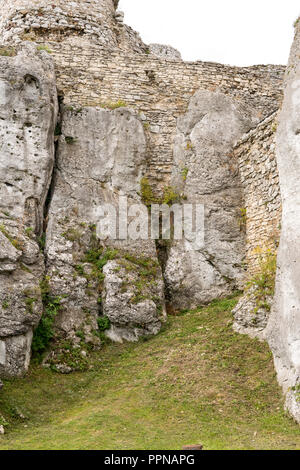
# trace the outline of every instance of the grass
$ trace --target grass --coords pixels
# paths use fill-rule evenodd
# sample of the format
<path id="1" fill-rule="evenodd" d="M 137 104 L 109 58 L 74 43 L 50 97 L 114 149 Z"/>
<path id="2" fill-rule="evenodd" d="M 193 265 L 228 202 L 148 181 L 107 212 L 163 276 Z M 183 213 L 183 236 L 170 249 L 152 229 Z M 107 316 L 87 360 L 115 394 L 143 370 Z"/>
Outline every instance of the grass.
<path id="1" fill-rule="evenodd" d="M 2 56 L 11 57 L 16 56 L 16 52 L 14 48 L 12 47 L 0 47 L 0 56 Z"/>
<path id="2" fill-rule="evenodd" d="M 231 328 L 232 317 L 230 312 L 237 302 L 237 298 L 230 298 L 193 311 L 169 318 L 161 333 L 150 340 L 134 344 L 106 344 L 100 352 L 93 355 L 92 367 L 89 371 L 62 376 L 34 364 L 25 378 L 5 381 L 5 386 L 0 395 L 0 412 L 3 420 L 8 422 L 5 435 L 0 437 L 0 449 L 147 449 L 181 449 L 183 445 L 203 443 L 205 449 L 300 449 L 300 429 L 283 411 L 281 392 L 277 384 L 270 352 L 266 344 L 235 333 Z"/>

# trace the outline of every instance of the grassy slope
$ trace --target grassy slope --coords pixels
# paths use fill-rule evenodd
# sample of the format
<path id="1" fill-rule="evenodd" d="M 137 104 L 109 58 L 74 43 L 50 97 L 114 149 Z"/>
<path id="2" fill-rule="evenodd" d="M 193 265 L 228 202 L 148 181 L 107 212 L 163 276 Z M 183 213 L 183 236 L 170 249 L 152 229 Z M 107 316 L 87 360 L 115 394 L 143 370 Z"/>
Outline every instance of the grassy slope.
<path id="1" fill-rule="evenodd" d="M 151 340 L 137 344 L 108 345 L 94 357 L 91 371 L 64 376 L 33 366 L 26 378 L 8 381 L 0 395 L 0 410 L 10 423 L 4 436 L 0 437 L 0 449 L 181 449 L 184 444 L 203 443 L 206 449 L 300 449 L 300 429 L 283 411 L 281 394 L 277 385 L 270 352 L 265 344 L 234 333 L 231 328 L 231 309 L 236 303 L 235 299 L 228 299 L 180 316 L 171 317 L 161 334 Z M 20 411 L 29 418 L 25 421 L 16 416 Z"/>

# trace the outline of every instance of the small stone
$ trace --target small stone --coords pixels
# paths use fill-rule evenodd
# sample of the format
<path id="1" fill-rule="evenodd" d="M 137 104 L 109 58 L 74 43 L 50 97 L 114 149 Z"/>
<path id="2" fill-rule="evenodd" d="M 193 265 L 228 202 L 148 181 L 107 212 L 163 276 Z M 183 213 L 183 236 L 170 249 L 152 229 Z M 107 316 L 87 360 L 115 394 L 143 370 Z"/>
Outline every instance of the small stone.
<path id="1" fill-rule="evenodd" d="M 5 433 L 4 426 L 2 425 L 0 425 L 0 435 L 4 435 Z"/>
<path id="2" fill-rule="evenodd" d="M 194 450 L 203 450 L 203 445 L 201 444 L 197 444 L 193 445 L 189 445 L 183 446 L 182 450 L 189 450 L 187 451 Z"/>

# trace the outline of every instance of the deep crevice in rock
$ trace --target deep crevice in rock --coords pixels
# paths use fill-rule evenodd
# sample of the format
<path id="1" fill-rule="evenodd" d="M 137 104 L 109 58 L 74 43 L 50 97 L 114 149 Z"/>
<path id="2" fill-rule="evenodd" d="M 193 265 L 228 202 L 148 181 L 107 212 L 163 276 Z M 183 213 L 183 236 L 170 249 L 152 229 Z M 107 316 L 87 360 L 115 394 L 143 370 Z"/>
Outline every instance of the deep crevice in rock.
<path id="1" fill-rule="evenodd" d="M 54 163 L 52 171 L 50 184 L 46 198 L 44 207 L 43 220 L 43 230 L 42 237 L 45 237 L 47 228 L 48 220 L 48 215 L 55 188 L 56 175 L 57 165 L 58 139 L 61 132 L 61 123 L 62 119 L 63 107 L 64 95 L 58 91 L 58 98 L 59 108 L 57 120 L 55 127 L 54 138 Z"/>

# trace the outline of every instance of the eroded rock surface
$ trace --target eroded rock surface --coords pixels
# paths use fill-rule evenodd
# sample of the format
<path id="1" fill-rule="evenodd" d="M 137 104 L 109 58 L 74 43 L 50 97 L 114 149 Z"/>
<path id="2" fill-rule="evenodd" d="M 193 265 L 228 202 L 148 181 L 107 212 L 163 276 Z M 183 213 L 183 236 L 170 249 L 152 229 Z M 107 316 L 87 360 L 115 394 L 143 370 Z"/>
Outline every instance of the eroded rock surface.
<path id="1" fill-rule="evenodd" d="M 42 314 L 43 309 L 39 284 L 44 274 L 44 261 L 38 245 L 38 239 L 42 232 L 44 206 L 51 178 L 54 160 L 54 132 L 58 108 L 54 69 L 50 56 L 45 52 L 38 52 L 34 44 L 25 43 L 15 57 L 0 57 L 0 132 L 1 142 L 0 165 L 0 374 L 20 375 L 27 369 L 30 358 L 30 351 L 33 327 L 37 324 Z"/>
<path id="2" fill-rule="evenodd" d="M 245 252 L 244 234 L 241 229 L 239 220 L 242 204 L 242 194 L 238 172 L 238 164 L 232 153 L 234 143 L 256 123 L 254 111 L 222 94 L 200 90 L 192 97 L 187 114 L 178 119 L 176 137 L 174 147 L 174 166 L 172 183 L 179 193 L 184 195 L 184 203 L 203 204 L 205 208 L 205 234 L 204 247 L 195 250 L 192 243 L 185 237 L 182 241 L 175 241 L 170 250 L 165 272 L 165 278 L 172 303 L 180 308 L 193 307 L 230 293 L 242 284 L 244 273 L 242 264 Z"/>
<path id="3" fill-rule="evenodd" d="M 176 49 L 168 45 L 164 45 L 154 43 L 149 45 L 149 52 L 157 57 L 164 59 L 173 60 L 177 60 L 181 61 L 182 60 L 180 52 Z"/>
<path id="4" fill-rule="evenodd" d="M 277 157 L 283 206 L 281 238 L 278 256 L 278 262 L 276 286 L 274 305 L 267 329 L 267 336 L 274 355 L 275 365 L 278 375 L 278 379 L 286 394 L 286 405 L 292 415 L 300 424 L 300 403 L 299 399 L 300 385 L 300 253 L 300 193 L 299 189 L 300 171 L 300 67 L 299 59 L 300 49 L 300 26 L 298 21 L 296 28 L 296 34 L 291 53 L 286 79 L 286 85 L 283 105 L 279 120 L 277 135 Z"/>
<path id="5" fill-rule="evenodd" d="M 117 208 L 120 196 L 127 196 L 129 202 L 140 202 L 140 181 L 146 169 L 146 141 L 142 124 L 133 112 L 123 107 L 112 111 L 96 108 L 84 108 L 80 110 L 65 110 L 63 114 L 62 131 L 59 141 L 57 156 L 57 167 L 54 180 L 55 188 L 50 207 L 46 241 L 47 273 L 52 295 L 61 299 L 61 309 L 56 321 L 57 336 L 69 340 L 76 345 L 83 339 L 96 347 L 100 342 L 98 332 L 99 319 L 108 318 L 111 324 L 110 337 L 119 341 L 123 338 L 135 341 L 140 335 L 157 333 L 164 310 L 163 305 L 163 287 L 161 271 L 157 261 L 154 241 L 142 241 L 132 242 L 112 240 L 100 244 L 96 234 L 96 226 L 99 220 L 99 207 L 105 203 L 110 203 Z"/>
<path id="6" fill-rule="evenodd" d="M 234 317 L 234 322 L 233 327 L 236 332 L 243 334 L 247 334 L 251 337 L 256 337 L 262 340 L 265 340 L 265 331 L 268 321 L 271 307 L 273 303 L 273 296 L 266 296 L 262 304 L 258 299 L 260 294 L 255 286 L 253 286 L 244 292 L 244 294 L 232 312 Z"/>

